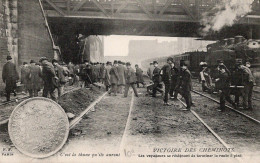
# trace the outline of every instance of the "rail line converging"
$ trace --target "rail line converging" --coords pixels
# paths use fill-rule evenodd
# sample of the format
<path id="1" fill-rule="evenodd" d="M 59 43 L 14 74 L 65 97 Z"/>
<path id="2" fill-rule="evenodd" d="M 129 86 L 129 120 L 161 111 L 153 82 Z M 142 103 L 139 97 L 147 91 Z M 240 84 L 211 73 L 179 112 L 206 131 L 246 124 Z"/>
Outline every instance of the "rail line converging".
<path id="1" fill-rule="evenodd" d="M 258 124 L 260 124 L 260 121 L 242 112 L 231 107 L 232 106 L 225 105 L 226 107 L 239 114 Z M 191 91 L 194 92 L 196 94 L 198 94 L 211 100 L 219 104 L 220 102 L 214 98 L 213 98 L 209 96 L 194 90 Z"/>
<path id="2" fill-rule="evenodd" d="M 226 148 L 228 149 L 230 148 L 220 136 L 208 125 L 207 124 L 194 110 L 190 110 L 193 115 L 203 124 L 216 139 Z M 184 107 L 188 107 L 187 106 L 183 101 L 178 98 L 178 99 Z M 240 158 L 236 158 L 239 162 L 243 162 L 244 161 Z M 236 155 L 237 154 L 231 151 L 229 151 L 232 155 Z"/>

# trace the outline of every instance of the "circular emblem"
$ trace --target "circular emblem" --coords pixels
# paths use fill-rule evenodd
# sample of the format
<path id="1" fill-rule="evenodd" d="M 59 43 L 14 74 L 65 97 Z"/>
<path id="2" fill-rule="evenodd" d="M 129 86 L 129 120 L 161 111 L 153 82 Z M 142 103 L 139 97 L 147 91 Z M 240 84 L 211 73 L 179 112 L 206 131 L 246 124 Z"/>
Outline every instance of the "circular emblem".
<path id="1" fill-rule="evenodd" d="M 21 152 L 31 157 L 38 158 L 42 158 L 50 156 L 54 154 L 62 148 L 66 141 L 68 137 L 69 131 L 69 122 L 66 114 L 61 106 L 55 102 L 50 99 L 45 98 L 41 97 L 37 97 L 28 99 L 20 103 L 13 111 L 9 119 L 8 130 L 11 140 L 17 149 Z"/>

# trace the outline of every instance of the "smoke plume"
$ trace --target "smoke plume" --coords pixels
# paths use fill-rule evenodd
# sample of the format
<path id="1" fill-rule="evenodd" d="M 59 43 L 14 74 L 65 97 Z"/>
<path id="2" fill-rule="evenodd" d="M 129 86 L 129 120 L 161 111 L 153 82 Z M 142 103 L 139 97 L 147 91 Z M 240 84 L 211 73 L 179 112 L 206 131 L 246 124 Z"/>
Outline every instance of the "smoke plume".
<path id="1" fill-rule="evenodd" d="M 204 35 L 211 31 L 217 31 L 221 30 L 224 26 L 231 26 L 233 25 L 235 21 L 244 16 L 252 10 L 252 4 L 254 0 L 219 0 L 217 5 L 212 9 L 212 11 L 216 11 L 213 16 L 210 16 L 209 13 L 205 13 L 202 17 L 202 21 L 201 23 L 205 26 L 202 30 L 202 34 L 204 34 Z"/>

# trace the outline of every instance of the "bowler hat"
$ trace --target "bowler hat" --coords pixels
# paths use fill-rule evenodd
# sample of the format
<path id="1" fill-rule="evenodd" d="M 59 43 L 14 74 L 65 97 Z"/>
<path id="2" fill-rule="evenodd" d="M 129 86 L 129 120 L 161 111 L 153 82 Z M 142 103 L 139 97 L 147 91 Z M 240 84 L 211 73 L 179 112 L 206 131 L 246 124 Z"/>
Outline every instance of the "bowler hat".
<path id="1" fill-rule="evenodd" d="M 173 63 L 173 59 L 174 58 L 170 57 L 166 60 L 168 61 L 172 61 Z"/>
<path id="2" fill-rule="evenodd" d="M 126 62 L 126 66 L 130 66 L 132 64 L 130 62 Z"/>
<path id="3" fill-rule="evenodd" d="M 33 60 L 31 60 L 30 63 L 37 63 Z"/>
<path id="4" fill-rule="evenodd" d="M 12 58 L 9 54 L 6 59 L 9 60 L 13 59 Z"/>
<path id="5" fill-rule="evenodd" d="M 44 61 L 45 60 L 49 60 L 45 57 L 41 57 L 39 61 L 40 62 Z"/>
<path id="6" fill-rule="evenodd" d="M 158 64 L 158 62 L 157 61 L 153 61 L 153 64 Z"/>

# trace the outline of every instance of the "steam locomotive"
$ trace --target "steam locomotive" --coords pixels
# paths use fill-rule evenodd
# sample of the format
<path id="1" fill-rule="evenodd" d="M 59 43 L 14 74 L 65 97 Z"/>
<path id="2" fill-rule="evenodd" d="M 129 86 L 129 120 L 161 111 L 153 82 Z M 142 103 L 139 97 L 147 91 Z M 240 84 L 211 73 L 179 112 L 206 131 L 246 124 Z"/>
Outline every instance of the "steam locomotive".
<path id="1" fill-rule="evenodd" d="M 256 79 L 257 85 L 260 84 L 260 40 L 253 40 L 251 39 L 247 40 L 242 36 L 237 36 L 234 38 L 220 40 L 215 43 L 209 44 L 207 47 L 207 52 L 201 51 L 187 52 L 182 54 L 176 55 L 172 55 L 176 66 L 179 67 L 180 61 L 181 59 L 187 64 L 189 69 L 194 77 L 198 76 L 201 69 L 200 62 L 207 62 L 209 69 L 210 67 L 212 77 L 214 78 L 216 74 L 215 70 L 217 66 L 217 60 L 222 60 L 229 70 L 234 69 L 235 64 L 235 60 L 238 58 L 242 59 L 243 64 L 250 61 L 252 72 Z M 159 66 L 166 64 L 167 57 L 155 58 L 159 61 Z M 149 65 L 150 60 L 147 60 L 141 64 Z"/>

